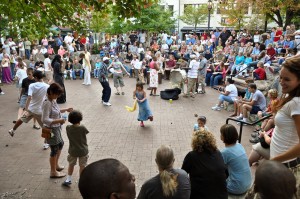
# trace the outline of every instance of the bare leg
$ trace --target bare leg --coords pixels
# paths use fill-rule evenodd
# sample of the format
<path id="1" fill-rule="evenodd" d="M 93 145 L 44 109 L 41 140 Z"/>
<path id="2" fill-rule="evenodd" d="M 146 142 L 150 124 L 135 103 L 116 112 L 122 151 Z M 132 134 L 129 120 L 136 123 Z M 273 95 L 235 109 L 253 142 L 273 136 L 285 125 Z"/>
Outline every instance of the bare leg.
<path id="1" fill-rule="evenodd" d="M 74 166 L 69 165 L 68 170 L 68 175 L 71 176 L 72 175 L 74 170 Z"/>
<path id="2" fill-rule="evenodd" d="M 62 166 L 59 166 L 58 162 L 61 152 L 61 150 L 59 150 L 57 151 L 56 160 L 56 169 L 62 168 Z"/>
<path id="3" fill-rule="evenodd" d="M 23 112 L 23 108 L 19 108 L 18 111 L 18 118 L 16 119 L 20 119 L 23 114 L 24 110 Z"/>
<path id="4" fill-rule="evenodd" d="M 250 167 L 251 167 L 253 163 L 258 162 L 261 157 L 261 155 L 256 152 L 256 151 L 252 149 L 250 154 L 249 157 L 249 163 Z"/>
<path id="5" fill-rule="evenodd" d="M 22 121 L 19 119 L 18 119 L 15 124 L 13 128 L 13 130 L 15 130 L 24 122 Z"/>
<path id="6" fill-rule="evenodd" d="M 275 123 L 274 125 L 274 119 L 269 119 L 263 130 L 266 131 L 271 130 L 269 129 L 274 128 Z"/>
<path id="7" fill-rule="evenodd" d="M 86 166 L 80 166 L 79 174 L 81 175 L 82 172 L 85 167 Z"/>

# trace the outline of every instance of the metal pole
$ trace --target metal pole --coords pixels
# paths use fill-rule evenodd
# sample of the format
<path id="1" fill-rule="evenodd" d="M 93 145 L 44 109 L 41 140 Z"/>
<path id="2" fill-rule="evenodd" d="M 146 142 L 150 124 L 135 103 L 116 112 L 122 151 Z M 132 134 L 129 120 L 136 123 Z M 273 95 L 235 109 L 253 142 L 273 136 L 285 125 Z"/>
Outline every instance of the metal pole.
<path id="1" fill-rule="evenodd" d="M 208 32 L 210 29 L 210 15 L 211 9 L 207 10 L 209 11 L 208 18 Z"/>

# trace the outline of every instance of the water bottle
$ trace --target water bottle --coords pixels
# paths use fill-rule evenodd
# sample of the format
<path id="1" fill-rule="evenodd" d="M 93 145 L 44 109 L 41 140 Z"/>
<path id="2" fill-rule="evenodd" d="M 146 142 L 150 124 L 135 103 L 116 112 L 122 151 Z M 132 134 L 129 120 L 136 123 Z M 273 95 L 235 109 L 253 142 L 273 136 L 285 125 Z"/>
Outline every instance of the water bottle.
<path id="1" fill-rule="evenodd" d="M 65 111 L 62 115 L 62 118 L 66 121 L 68 117 L 67 113 Z"/>

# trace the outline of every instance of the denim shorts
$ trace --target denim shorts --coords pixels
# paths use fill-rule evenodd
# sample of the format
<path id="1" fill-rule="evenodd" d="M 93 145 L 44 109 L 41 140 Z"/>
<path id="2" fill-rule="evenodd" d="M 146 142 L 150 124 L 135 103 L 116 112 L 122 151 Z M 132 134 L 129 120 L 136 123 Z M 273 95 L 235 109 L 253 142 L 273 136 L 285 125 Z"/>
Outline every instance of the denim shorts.
<path id="1" fill-rule="evenodd" d="M 56 156 L 58 151 L 61 150 L 62 150 L 64 143 L 63 141 L 61 142 L 56 145 L 50 145 L 51 152 L 50 153 L 51 158 L 52 157 Z"/>

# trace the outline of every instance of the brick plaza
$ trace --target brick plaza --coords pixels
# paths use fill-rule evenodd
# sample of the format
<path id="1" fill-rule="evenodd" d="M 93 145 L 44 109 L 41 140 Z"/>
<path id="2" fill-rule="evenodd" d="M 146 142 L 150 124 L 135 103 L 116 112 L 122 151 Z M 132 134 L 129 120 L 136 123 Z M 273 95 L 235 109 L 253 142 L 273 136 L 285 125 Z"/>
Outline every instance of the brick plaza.
<path id="1" fill-rule="evenodd" d="M 225 148 L 220 138 L 219 129 L 225 122 L 230 113 L 226 111 L 212 111 L 211 107 L 217 103 L 218 91 L 208 88 L 205 95 L 198 94 L 195 98 L 184 98 L 180 96 L 179 100 L 171 102 L 155 97 L 150 97 L 147 91 L 149 101 L 154 117 L 154 122 L 145 122 L 146 127 L 141 128 L 137 119 L 138 110 L 132 113 L 125 111 L 124 105 L 133 106 L 132 92 L 135 88 L 135 79 L 125 78 L 125 95 L 118 96 L 114 94 L 115 90 L 111 78 L 110 83 L 112 88 L 111 107 L 101 105 L 101 96 L 102 88 L 98 80 L 92 79 L 92 86 L 83 86 L 81 80 L 65 80 L 67 103 L 59 107 L 72 107 L 79 110 L 83 113 L 83 123 L 90 132 L 88 136 L 89 152 L 89 163 L 105 158 L 116 158 L 125 164 L 136 178 L 136 189 L 138 193 L 144 181 L 157 174 L 158 172 L 155 162 L 155 154 L 158 147 L 163 144 L 171 145 L 175 154 L 175 168 L 180 168 L 185 155 L 192 149 L 190 145 L 193 126 L 197 119 L 194 114 L 204 115 L 208 118 L 207 126 L 215 136 L 219 149 Z M 73 176 L 73 183 L 69 189 L 60 185 L 64 179 L 49 179 L 50 172 L 49 157 L 50 149 L 42 150 L 43 140 L 40 135 L 41 131 L 32 128 L 33 122 L 20 126 L 13 138 L 9 136 L 8 131 L 13 125 L 12 121 L 16 120 L 18 108 L 17 100 L 18 92 L 15 85 L 6 85 L 2 86 L 5 95 L 0 96 L 0 130 L 1 134 L 0 145 L 0 198 L 81 198 L 78 188 L 78 167 L 76 167 Z M 66 166 L 64 172 L 67 172 L 68 141 L 64 124 L 62 133 L 65 143 L 60 160 L 60 164 Z M 246 126 L 243 132 L 242 143 L 249 155 L 252 146 L 248 141 L 253 128 Z M 165 81 L 159 86 L 158 91 L 170 87 L 170 82 Z"/>

